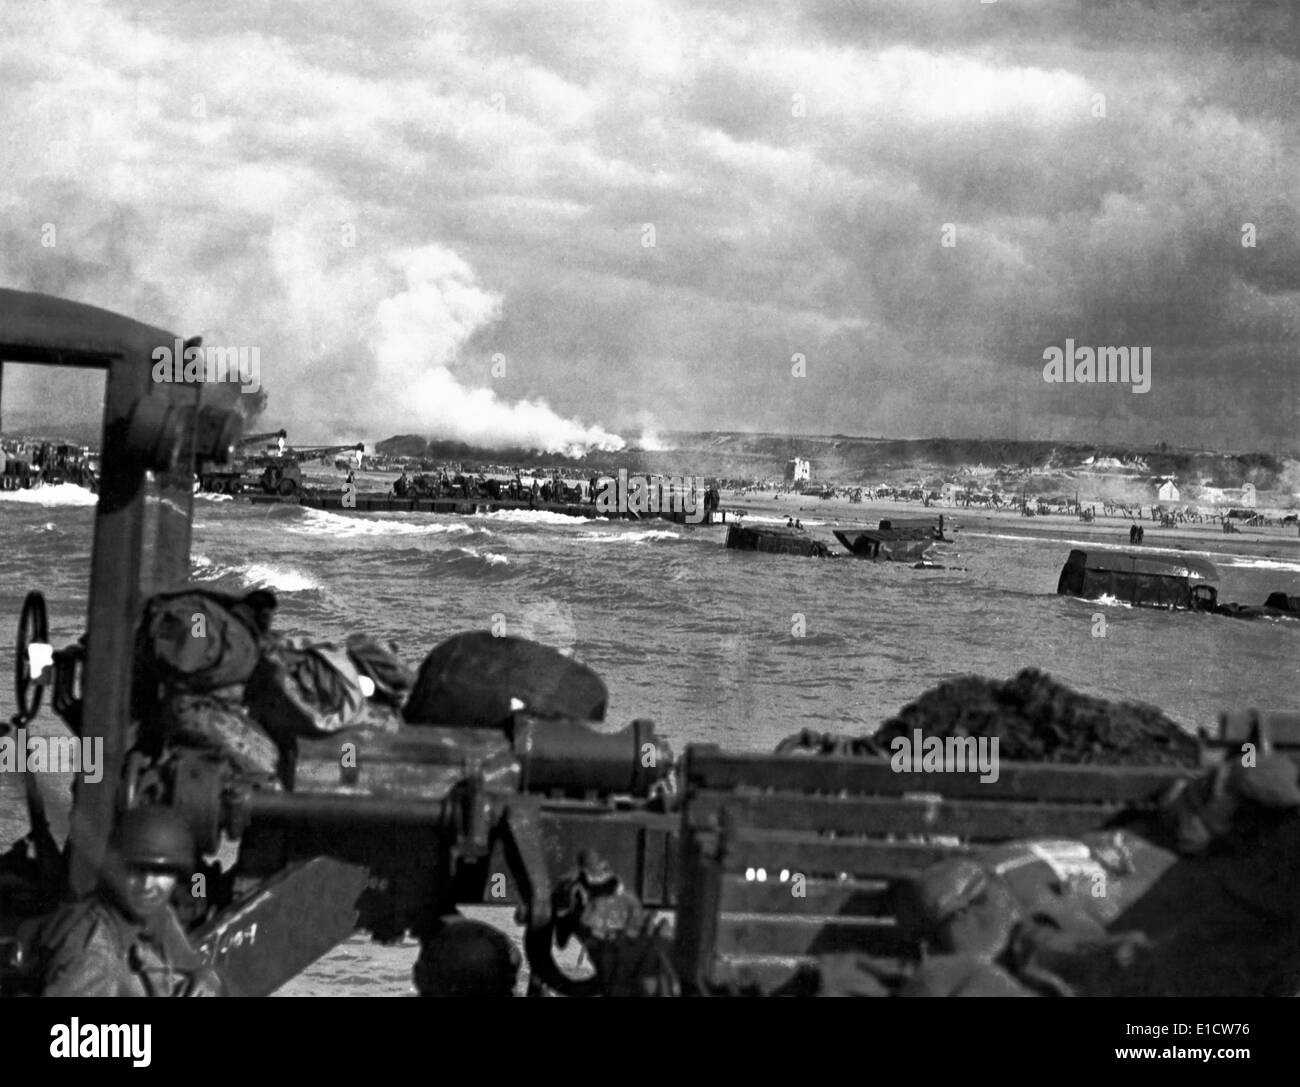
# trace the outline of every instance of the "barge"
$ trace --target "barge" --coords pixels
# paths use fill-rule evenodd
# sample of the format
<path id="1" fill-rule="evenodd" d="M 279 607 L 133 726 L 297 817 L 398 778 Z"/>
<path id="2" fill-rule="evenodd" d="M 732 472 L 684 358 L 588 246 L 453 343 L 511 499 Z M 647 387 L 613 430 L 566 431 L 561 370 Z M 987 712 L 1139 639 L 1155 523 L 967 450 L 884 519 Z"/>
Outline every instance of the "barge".
<path id="1" fill-rule="evenodd" d="M 733 524 L 741 511 L 722 508 L 688 514 L 679 510 L 643 513 L 632 512 L 603 513 L 592 503 L 533 502 L 503 498 L 477 497 L 468 498 L 446 497 L 404 497 L 362 492 L 351 495 L 345 504 L 343 493 L 303 492 L 295 495 L 265 494 L 253 493 L 241 496 L 256 505 L 296 505 L 319 510 L 346 512 L 385 512 L 471 515 L 513 510 L 548 512 L 576 518 L 618 520 L 661 520 L 679 524 Z"/>

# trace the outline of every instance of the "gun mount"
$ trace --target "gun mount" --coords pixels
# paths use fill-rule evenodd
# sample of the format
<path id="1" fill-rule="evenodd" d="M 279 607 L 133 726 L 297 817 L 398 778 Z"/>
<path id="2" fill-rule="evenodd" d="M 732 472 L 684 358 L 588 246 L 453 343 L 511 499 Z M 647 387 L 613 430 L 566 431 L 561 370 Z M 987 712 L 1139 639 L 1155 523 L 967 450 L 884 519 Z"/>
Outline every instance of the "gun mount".
<path id="1" fill-rule="evenodd" d="M 4 361 L 98 368 L 106 374 L 102 488 L 96 510 L 86 635 L 75 646 L 54 650 L 42 594 L 31 593 L 23 607 L 15 663 L 16 713 L 8 728 L 22 728 L 37 715 L 46 687 L 56 710 L 77 736 L 103 742 L 102 779 L 81 778 L 74 792 L 67 843 L 55 843 L 36 782 L 25 776 L 30 828 L 26 849 L 7 854 L 0 931 L 11 949 L 22 925 L 96 886 L 111 831 L 123 812 L 142 804 L 167 804 L 183 812 L 206 850 L 223 839 L 240 841 L 239 860 L 230 870 L 204 869 L 211 890 L 185 905 L 197 945 L 228 970 L 239 992 L 269 992 L 360 926 L 383 938 L 427 931 L 459 902 L 520 903 L 534 976 L 562 991 L 579 991 L 552 962 L 555 881 L 582 853 L 597 850 L 622 871 L 636 872 L 633 889 L 650 904 L 669 904 L 674 878 L 676 821 L 670 812 L 673 757 L 645 721 L 610 735 L 577 720 L 544 720 L 517 713 L 496 730 L 408 726 L 396 732 L 346 733 L 300 744 L 285 763 L 282 787 L 242 780 L 210 752 L 174 748 L 164 755 L 138 747 L 141 683 L 136 652 L 145 605 L 156 596 L 184 588 L 189 581 L 194 469 L 229 461 L 239 441 L 240 416 L 202 403 L 202 384 L 156 383 L 150 377 L 153 349 L 176 342 L 173 334 L 88 306 L 35 294 L 0 290 L 0 380 Z M 290 463 L 356 447 L 339 446 L 294 451 Z"/>
<path id="2" fill-rule="evenodd" d="M 238 439 L 239 416 L 203 405 L 201 385 L 151 382 L 152 352 L 176 341 L 172 334 L 96 309 L 38 295 L 0 290 L 0 360 L 104 370 L 103 481 L 96 509 L 86 636 L 63 650 L 52 647 L 43 596 L 29 593 L 20 618 L 15 661 L 16 729 L 33 720 L 45 695 L 74 734 L 102 742 L 101 775 L 78 778 L 65 843 L 55 841 L 31 775 L 23 773 L 31 829 L 22 846 L 0 857 L 0 989 L 23 977 L 24 924 L 93 889 L 104 866 L 107 838 L 127 810 L 161 804 L 182 812 L 208 856 L 238 842 L 234 863 L 205 865 L 201 893 L 182 903 L 193 941 L 241 993 L 269 993 L 359 928 L 384 941 L 410 933 L 425 943 L 447 913 L 469 903 L 517 904 L 534 985 L 563 993 L 646 992 L 645 962 L 664 964 L 664 946 L 648 910 L 678 907 L 671 966 L 654 992 L 710 992 L 737 982 L 787 984 L 791 972 L 827 950 L 901 949 L 904 957 L 881 966 L 880 978 L 904 977 L 916 960 L 917 934 L 901 930 L 897 888 L 961 837 L 986 845 L 1038 832 L 1072 836 L 1119 816 L 1121 802 L 1140 801 L 1163 820 L 1163 791 L 1183 775 L 1135 767 L 1009 769 L 996 792 L 950 774 L 946 798 L 924 777 L 907 781 L 883 760 L 810 759 L 806 755 L 734 756 L 692 744 L 679 768 L 646 721 L 612 733 L 581 719 L 512 712 L 490 727 L 417 724 L 346 729 L 291 745 L 274 780 L 254 780 L 211 751 L 178 745 L 159 752 L 140 742 L 144 700 L 137 650 L 148 604 L 189 585 L 194 465 L 227 457 Z M 1205 888 L 1198 863 L 1136 843 L 1134 856 L 1154 856 L 1146 875 L 1180 874 L 1152 908 L 1164 918 Z M 1300 720 L 1225 731 L 1224 742 L 1296 748 Z M 595 978 L 573 979 L 555 962 L 553 948 L 576 934 L 597 949 Z M 1295 857 L 1293 819 L 1282 826 L 1285 857 Z M 1170 962 L 1200 953 L 1196 948 L 1170 943 Z M 1136 902 L 1148 894 L 1149 879 L 1126 882 Z M 1300 805 L 1291 791 L 1280 790 L 1284 816 Z M 1257 926 L 1245 913 L 1225 915 L 1237 927 Z"/>

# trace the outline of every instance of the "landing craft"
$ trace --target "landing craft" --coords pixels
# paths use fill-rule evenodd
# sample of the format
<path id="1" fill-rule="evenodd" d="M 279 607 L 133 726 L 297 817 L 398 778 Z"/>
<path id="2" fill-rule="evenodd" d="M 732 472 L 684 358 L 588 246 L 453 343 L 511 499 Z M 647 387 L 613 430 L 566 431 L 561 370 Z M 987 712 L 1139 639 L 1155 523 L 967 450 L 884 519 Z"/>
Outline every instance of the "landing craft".
<path id="1" fill-rule="evenodd" d="M 1086 551 L 1074 549 L 1070 553 L 1058 581 L 1057 593 L 1091 599 L 1110 597 L 1129 605 L 1178 609 L 1209 610 L 1217 603 L 1218 571 L 1210 561 L 1189 557 L 1170 557 L 1114 551 Z"/>
<path id="2" fill-rule="evenodd" d="M 152 611 L 176 597 L 220 615 L 221 602 L 190 583 L 194 469 L 228 462 L 239 439 L 240 415 L 204 404 L 203 384 L 152 382 L 150 359 L 156 345 L 175 342 L 172 334 L 96 308 L 37 294 L 0 290 L 0 395 L 5 361 L 100 370 L 105 376 L 103 440 L 104 485 L 95 515 L 86 637 L 63 649 L 50 646 L 44 596 L 33 590 L 25 601 L 15 647 L 15 717 L 0 732 L 13 740 L 38 714 L 44 693 L 71 732 L 103 753 L 96 773 L 79 776 L 65 844 L 54 840 L 44 794 L 31 773 L 22 773 L 30 830 L 26 838 L 0 857 L 0 991 L 24 991 L 41 983 L 32 973 L 34 924 L 64 900 L 93 892 L 104 866 L 107 842 L 123 811 L 152 803 L 174 808 L 185 817 L 205 854 L 224 837 L 240 845 L 232 870 L 204 869 L 207 895 L 177 902 L 199 950 L 243 995 L 268 994 L 359 928 L 386 939 L 429 934 L 461 903 L 520 906 L 532 976 L 555 992 L 588 992 L 591 984 L 568 978 L 554 962 L 557 880 L 593 847 L 579 877 L 598 893 L 632 893 L 648 907 L 673 903 L 678 819 L 668 813 L 675 760 L 646 720 L 615 733 L 589 720 L 603 698 L 578 715 L 548 712 L 560 696 L 533 681 L 539 666 L 499 667 L 491 684 L 473 673 L 484 652 L 519 652 L 512 639 L 486 638 L 461 680 L 461 701 L 494 707 L 489 728 L 466 727 L 462 711 L 410 728 L 390 704 L 387 731 L 373 726 L 385 716 L 378 702 L 348 720 L 343 732 L 282 746 L 271 775 L 258 776 L 173 732 L 158 710 L 161 676 L 148 658 Z M 572 693 L 562 655 L 546 650 L 550 681 Z M 255 754 L 272 717 L 264 714 L 239 742 Z M 275 599 L 264 592 L 243 600 L 268 621 Z M 280 713 L 301 718 L 303 707 L 281 702 Z M 628 882 L 608 883 L 605 863 Z M 367 687 L 356 676 L 350 684 L 364 701 Z M 420 978 L 437 988 L 436 964 Z"/>
<path id="3" fill-rule="evenodd" d="M 239 846 L 233 869 L 205 868 L 207 895 L 179 902 L 196 948 L 243 995 L 269 994 L 358 929 L 389 941 L 410 933 L 427 946 L 442 919 L 463 904 L 518 906 L 533 992 L 655 995 L 817 992 L 836 976 L 821 953 L 830 947 L 871 955 L 873 993 L 899 991 L 926 961 L 926 935 L 902 916 L 903 896 L 932 862 L 967 855 L 970 842 L 1007 842 L 1032 829 L 1060 837 L 1098 827 L 1096 854 L 1127 865 L 1102 898 L 1084 900 L 1123 931 L 1126 911 L 1165 887 L 1147 914 L 1178 922 L 1180 906 L 1221 881 L 1133 833 L 1120 843 L 1112 826 L 1120 802 L 1148 808 L 1186 776 L 1178 767 L 1003 766 L 996 783 L 961 775 L 896 774 L 886 759 L 726 752 L 696 743 L 676 762 L 645 719 L 603 734 L 604 686 L 591 671 L 543 646 L 477 632 L 450 639 L 428 656 L 410 698 L 382 729 L 359 716 L 284 747 L 272 778 L 253 778 L 167 728 L 156 708 L 161 683 L 145 651 L 156 608 L 203 605 L 217 615 L 220 600 L 190 584 L 194 468 L 230 457 L 241 427 L 238 414 L 203 404 L 202 384 L 152 382 L 150 354 L 174 335 L 90 306 L 0 289 L 0 380 L 4 361 L 95 369 L 105 373 L 102 495 L 96 507 L 86 637 L 54 651 L 41 592 L 28 593 L 15 644 L 15 731 L 37 717 L 44 693 L 73 735 L 102 742 L 102 781 L 78 780 L 65 847 L 54 840 L 42 790 L 24 773 L 30 833 L 0 859 L 0 992 L 40 989 L 30 970 L 31 925 L 69 897 L 89 893 L 100 878 L 109 837 L 126 810 L 156 804 L 183 814 L 207 856 L 222 838 Z M 1248 895 L 1250 911 L 1183 954 L 1180 945 L 1165 954 L 1171 996 L 1195 992 L 1197 952 L 1259 919 Z M 1268 733 L 1283 747 L 1300 735 L 1300 722 L 1250 718 L 1250 732 L 1223 736 L 1230 749 Z M 552 952 L 579 938 L 595 976 L 570 978 Z M 267 635 L 274 598 L 263 590 L 239 600 Z M 423 683 L 442 692 L 418 719 L 408 713 Z M 1034 868 L 1036 901 L 1058 884 L 1046 862 Z M 309 725 L 313 714 L 305 702 L 280 701 L 282 714 Z M 416 984 L 438 991 L 438 960 L 432 954 Z M 665 936 L 652 911 L 676 909 L 675 931 Z M 1282 932 L 1263 948 L 1283 966 Z M 368 714 L 381 709 L 354 679 Z"/>
<path id="4" fill-rule="evenodd" d="M 1222 616 L 1245 619 L 1268 618 L 1300 621 L 1300 598 L 1279 591 L 1270 594 L 1263 605 L 1245 605 L 1238 603 L 1218 603 L 1219 572 L 1210 561 L 1189 557 L 1171 557 L 1110 551 L 1087 552 L 1075 548 L 1070 554 L 1058 580 L 1057 593 L 1090 599 L 1110 598 L 1135 606 L 1203 611 Z"/>

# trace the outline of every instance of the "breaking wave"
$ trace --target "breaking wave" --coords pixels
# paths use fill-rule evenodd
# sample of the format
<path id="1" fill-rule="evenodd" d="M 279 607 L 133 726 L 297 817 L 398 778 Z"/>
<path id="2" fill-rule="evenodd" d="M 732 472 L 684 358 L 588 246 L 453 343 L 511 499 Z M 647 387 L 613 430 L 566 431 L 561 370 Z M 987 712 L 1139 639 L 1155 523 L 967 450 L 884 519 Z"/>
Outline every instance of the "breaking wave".
<path id="1" fill-rule="evenodd" d="M 245 566 L 232 566 L 217 562 L 202 554 L 195 554 L 191 560 L 193 579 L 197 581 L 212 582 L 228 579 L 237 579 L 250 588 L 265 588 L 283 592 L 300 592 L 317 590 L 321 587 L 314 578 L 294 568 L 273 564 L 256 563 Z"/>
<path id="2" fill-rule="evenodd" d="M 272 589 L 283 592 L 298 592 L 320 589 L 319 583 L 309 576 L 296 569 L 272 564 L 258 564 L 254 563 L 243 569 L 239 574 L 250 587 Z"/>
<path id="3" fill-rule="evenodd" d="M 655 540 L 670 539 L 677 540 L 684 539 L 680 533 L 667 530 L 650 530 L 644 531 L 605 532 L 607 533 L 593 532 L 575 537 L 574 541 L 580 543 L 620 543 L 639 544 Z"/>
<path id="4" fill-rule="evenodd" d="M 499 510 L 494 512 L 471 515 L 476 520 L 487 520 L 511 523 L 571 526 L 583 524 L 587 519 L 565 515 L 546 510 L 519 510 Z"/>
<path id="5" fill-rule="evenodd" d="M 430 521 L 415 523 L 407 521 L 337 514 L 326 511 L 307 509 L 300 523 L 288 525 L 288 530 L 300 535 L 323 536 L 338 538 L 371 536 L 422 535 L 467 535 L 477 533 L 491 535 L 485 529 L 473 527 L 462 522 Z"/>
<path id="6" fill-rule="evenodd" d="M 509 565 L 510 559 L 504 555 L 487 551 L 481 552 L 471 547 L 458 547 L 458 551 L 465 555 L 481 560 L 489 566 Z"/>
<path id="7" fill-rule="evenodd" d="M 24 504 L 47 506 L 93 506 L 97 504 L 97 496 L 84 488 L 70 483 L 59 484 L 12 491 L 0 491 L 0 501 Z"/>

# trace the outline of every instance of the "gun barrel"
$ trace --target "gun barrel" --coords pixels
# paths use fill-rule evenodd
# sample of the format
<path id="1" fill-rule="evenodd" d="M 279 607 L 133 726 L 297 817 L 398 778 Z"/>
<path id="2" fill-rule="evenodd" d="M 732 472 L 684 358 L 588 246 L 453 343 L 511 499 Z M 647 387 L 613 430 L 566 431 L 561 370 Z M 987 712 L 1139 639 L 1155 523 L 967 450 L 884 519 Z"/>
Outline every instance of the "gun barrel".
<path id="1" fill-rule="evenodd" d="M 521 791 L 583 795 L 588 793 L 629 795 L 640 798 L 648 797 L 658 783 L 668 780 L 673 768 L 672 750 L 655 734 L 653 721 L 637 720 L 616 733 L 596 732 L 590 723 L 574 719 L 544 719 L 518 714 L 513 723 L 513 748 L 521 766 Z"/>

